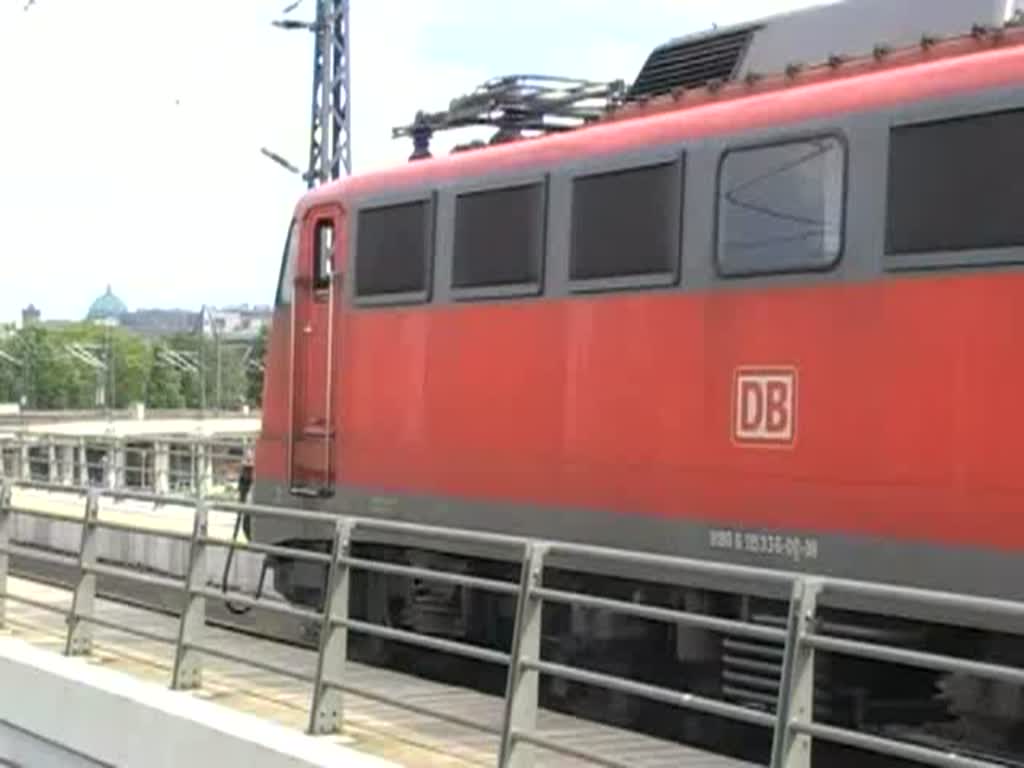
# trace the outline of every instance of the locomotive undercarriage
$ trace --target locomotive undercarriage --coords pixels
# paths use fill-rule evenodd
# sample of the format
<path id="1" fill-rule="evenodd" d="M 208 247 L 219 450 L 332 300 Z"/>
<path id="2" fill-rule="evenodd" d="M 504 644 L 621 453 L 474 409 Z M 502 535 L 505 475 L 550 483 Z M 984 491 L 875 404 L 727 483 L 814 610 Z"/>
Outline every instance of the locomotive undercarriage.
<path id="1" fill-rule="evenodd" d="M 816 717 L 822 721 L 956 749 L 959 753 L 985 755 L 1024 767 L 1024 688 L 821 653 L 816 664 Z M 776 707 L 783 652 L 781 645 L 613 614 L 604 610 L 552 604 L 544 607 L 542 653 L 544 659 L 771 711 Z M 511 644 L 515 612 L 515 598 L 404 577 L 355 571 L 352 578 L 351 611 L 357 619 L 507 651 Z M 749 758 L 766 749 L 770 733 L 703 716 L 693 716 L 638 698 L 542 676 L 542 703 L 548 707 L 716 749 L 740 745 L 738 756 Z M 1024 645 L 1018 637 L 821 609 L 818 630 L 834 636 L 1024 666 Z M 783 627 L 788 607 L 781 602 L 747 596 L 575 572 L 546 569 L 545 586 Z M 356 543 L 352 555 L 413 566 L 518 582 L 519 565 L 415 549 Z M 291 601 L 321 608 L 326 574 L 321 566 L 273 560 L 275 588 Z M 412 648 L 364 637 L 352 637 L 353 653 L 368 662 L 391 665 L 401 658 L 419 672 L 425 671 Z M 471 675 L 473 682 L 501 694 L 504 677 Z M 437 669 L 443 677 L 453 667 L 446 662 Z"/>

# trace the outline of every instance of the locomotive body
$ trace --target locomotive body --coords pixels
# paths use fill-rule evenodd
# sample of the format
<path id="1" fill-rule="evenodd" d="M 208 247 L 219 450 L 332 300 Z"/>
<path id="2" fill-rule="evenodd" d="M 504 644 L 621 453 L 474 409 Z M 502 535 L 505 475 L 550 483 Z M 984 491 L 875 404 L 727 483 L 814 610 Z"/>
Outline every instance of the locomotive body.
<path id="1" fill-rule="evenodd" d="M 920 50 L 896 62 L 878 61 L 779 84 L 754 82 L 666 106 L 636 107 L 620 118 L 582 130 L 428 160 L 323 186 L 299 203 L 288 239 L 269 349 L 263 431 L 257 447 L 253 493 L 255 501 L 679 555 L 1024 600 L 1024 479 L 1016 443 L 1024 428 L 1024 360 L 1018 351 L 1024 324 L 1024 36 L 1009 29 Z M 369 616 L 442 634 L 472 636 L 493 624 L 491 614 L 446 593 L 425 598 L 421 587 L 391 582 L 364 595 Z M 442 551 L 383 536 L 364 542 L 405 561 L 442 560 L 464 571 L 501 569 L 495 554 L 472 547 Z M 680 590 L 673 600 L 694 608 L 738 613 L 750 598 L 778 598 L 753 582 Z M 290 562 L 276 563 L 275 584 L 292 600 L 316 603 L 324 576 Z M 251 522 L 254 539 L 324 546 L 325 531 L 260 519 Z M 721 649 L 679 630 L 677 658 L 721 671 Z M 625 571 L 612 575 L 625 591 L 649 587 L 656 576 Z M 582 564 L 564 563 L 568 579 L 598 578 Z M 916 616 L 979 627 L 978 617 Z"/>

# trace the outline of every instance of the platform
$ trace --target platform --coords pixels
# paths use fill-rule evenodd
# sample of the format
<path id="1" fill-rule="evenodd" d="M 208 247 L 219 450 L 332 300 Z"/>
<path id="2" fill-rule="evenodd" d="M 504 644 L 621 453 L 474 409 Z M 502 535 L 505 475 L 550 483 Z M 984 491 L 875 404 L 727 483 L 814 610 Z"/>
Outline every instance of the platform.
<path id="1" fill-rule="evenodd" d="M 497 738 L 354 696 L 346 696 L 345 735 L 323 739 L 409 768 L 495 765 Z M 296 730 L 305 728 L 310 686 L 209 657 L 205 661 L 203 690 L 190 694 Z M 538 719 L 542 736 L 557 735 L 559 742 L 600 752 L 643 768 L 744 768 L 749 764 L 544 710 Z M 392 694 L 435 711 L 455 714 L 478 721 L 500 723 L 503 699 L 425 680 L 413 676 L 350 662 L 346 667 L 346 677 L 352 684 Z M 97 627 L 95 633 L 96 650 L 89 663 L 124 672 L 165 688 L 170 675 L 172 649 L 160 643 Z M 292 669 L 313 672 L 317 654 L 309 650 L 210 627 L 208 641 L 219 648 L 251 658 L 260 658 Z M 8 634 L 59 654 L 66 629 L 62 617 L 42 609 L 8 602 Z M 100 600 L 97 616 L 161 634 L 173 634 L 178 623 L 174 617 Z M 12 578 L 11 591 L 48 604 L 67 605 L 70 597 L 66 591 Z M 537 766 L 573 768 L 590 764 L 551 753 L 538 754 Z"/>
<path id="2" fill-rule="evenodd" d="M 74 658 L 60 657 L 15 638 L 0 637 L 0 740 L 0 765 L 36 768 L 175 768 L 184 765 L 243 765 L 249 768 L 399 768 L 394 764 L 324 740 L 311 738 L 287 727 L 270 724 L 251 715 L 144 682 L 128 674 Z"/>
<path id="3" fill-rule="evenodd" d="M 259 432 L 261 424 L 260 417 L 238 416 L 211 416 L 204 418 L 168 418 L 144 419 L 88 420 L 30 424 L 25 431 L 29 433 L 59 437 L 100 437 L 133 438 L 168 436 L 203 436 L 254 435 Z"/>

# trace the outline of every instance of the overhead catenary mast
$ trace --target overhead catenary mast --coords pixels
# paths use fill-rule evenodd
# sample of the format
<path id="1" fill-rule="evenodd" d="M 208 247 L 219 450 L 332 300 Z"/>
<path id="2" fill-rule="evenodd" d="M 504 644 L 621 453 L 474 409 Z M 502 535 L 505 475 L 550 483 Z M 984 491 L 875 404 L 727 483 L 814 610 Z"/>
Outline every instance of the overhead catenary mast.
<path id="1" fill-rule="evenodd" d="M 349 0 L 317 0 L 315 21 L 311 22 L 288 19 L 273 22 L 275 26 L 285 29 L 304 29 L 313 32 L 315 37 L 311 108 L 309 157 L 306 171 L 301 174 L 310 187 L 351 174 L 351 125 L 349 47 Z M 264 148 L 264 154 L 287 169 L 299 173 L 298 168 L 276 153 Z M 288 14 L 301 5 L 301 0 L 286 7 L 283 13 Z"/>

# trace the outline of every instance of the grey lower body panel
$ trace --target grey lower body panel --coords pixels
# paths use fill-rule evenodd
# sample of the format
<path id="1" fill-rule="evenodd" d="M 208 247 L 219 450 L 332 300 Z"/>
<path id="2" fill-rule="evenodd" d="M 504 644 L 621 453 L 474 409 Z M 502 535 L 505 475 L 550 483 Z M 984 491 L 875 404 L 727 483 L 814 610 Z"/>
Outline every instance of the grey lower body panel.
<path id="1" fill-rule="evenodd" d="M 253 499 L 256 503 L 330 511 L 358 517 L 392 520 L 537 539 L 637 551 L 791 572 L 1024 602 L 1024 553 L 1010 553 L 857 535 L 728 526 L 692 518 L 662 518 L 592 510 L 467 501 L 458 499 L 376 494 L 361 489 L 341 488 L 327 499 L 305 499 L 292 495 L 284 485 L 258 481 L 254 484 Z M 775 578 L 722 580 L 601 562 L 568 559 L 548 564 L 604 574 L 770 597 L 788 598 Z M 914 604 L 882 605 L 845 597 L 838 607 L 1024 633 L 1024 622 L 1005 619 L 982 610 L 952 611 Z M 443 550 L 472 557 L 507 559 L 519 553 L 485 546 L 372 532 L 368 540 L 401 546 Z M 326 540 L 331 534 L 321 526 L 255 517 L 252 531 L 257 541 Z"/>

